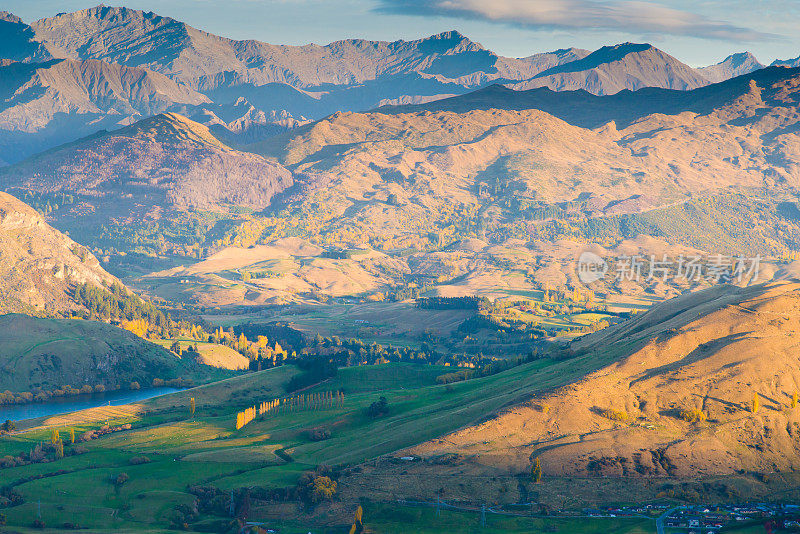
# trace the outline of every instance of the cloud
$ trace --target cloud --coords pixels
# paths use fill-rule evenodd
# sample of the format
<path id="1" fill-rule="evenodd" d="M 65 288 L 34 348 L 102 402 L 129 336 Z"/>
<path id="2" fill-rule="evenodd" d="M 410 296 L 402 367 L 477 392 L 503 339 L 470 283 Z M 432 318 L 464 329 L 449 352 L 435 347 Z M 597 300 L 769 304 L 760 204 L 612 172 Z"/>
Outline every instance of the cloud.
<path id="1" fill-rule="evenodd" d="M 677 35 L 724 40 L 749 41 L 772 40 L 780 37 L 721 21 L 710 19 L 698 14 L 671 8 L 664 5 L 646 1 L 550 0 L 379 0 L 378 11 L 387 13 L 428 16 L 432 15 L 449 16 L 503 23 L 532 28 L 565 29 L 589 29 L 634 32 L 642 34 Z"/>

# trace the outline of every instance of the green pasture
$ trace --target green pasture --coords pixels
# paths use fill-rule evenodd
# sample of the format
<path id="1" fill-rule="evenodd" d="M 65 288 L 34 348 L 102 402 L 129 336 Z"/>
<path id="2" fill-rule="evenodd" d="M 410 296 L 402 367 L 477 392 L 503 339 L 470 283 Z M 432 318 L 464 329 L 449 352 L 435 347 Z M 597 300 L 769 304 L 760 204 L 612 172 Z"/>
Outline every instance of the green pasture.
<path id="1" fill-rule="evenodd" d="M 336 376 L 302 393 L 344 391 L 344 403 L 333 407 L 266 414 L 237 431 L 234 427 L 236 411 L 257 403 L 286 395 L 285 385 L 299 370 L 288 366 L 243 375 L 146 401 L 140 414 L 109 422 L 113 425 L 132 420 L 133 430 L 109 434 L 68 448 L 65 459 L 0 470 L 2 480 L 24 496 L 26 504 L 5 510 L 9 525 L 24 527 L 31 524 L 34 502 L 49 525 L 67 521 L 96 529 L 157 528 L 167 526 L 172 509 L 192 498 L 186 491 L 188 485 L 210 485 L 225 490 L 247 487 L 281 488 L 294 485 L 301 474 L 320 465 L 355 465 L 450 432 L 513 403 L 529 399 L 536 391 L 557 387 L 575 379 L 603 363 L 577 357 L 569 361 L 538 360 L 493 376 L 443 386 L 436 384 L 435 377 L 453 368 L 402 364 L 341 368 Z M 0 439 L 0 455 L 13 455 L 32 448 L 37 442 L 49 440 L 50 430 L 42 427 Z M 365 409 L 383 395 L 389 402 L 389 415 L 371 419 Z M 329 429 L 331 437 L 323 441 L 312 441 L 309 431 L 316 428 Z M 80 412 L 72 415 L 78 434 L 101 423 L 81 424 Z M 112 481 L 123 472 L 129 479 L 120 487 Z M 196 414 L 189 413 L 189 397 L 196 398 Z M 150 462 L 134 465 L 131 459 L 146 456 Z M 515 533 L 513 522 L 503 529 Z M 78 450 L 83 453 L 69 456 L 70 450 Z"/>
<path id="2" fill-rule="evenodd" d="M 481 511 L 468 511 L 440 510 L 438 514 L 433 507 L 402 506 L 394 504 L 371 504 L 364 507 L 363 523 L 367 530 L 382 534 L 480 534 L 488 532 L 495 532 L 507 534 L 542 534 L 555 532 L 574 534 L 648 534 L 656 532 L 654 520 L 645 518 L 539 518 L 510 516 L 490 513 L 485 513 L 485 526 L 481 524 Z"/>

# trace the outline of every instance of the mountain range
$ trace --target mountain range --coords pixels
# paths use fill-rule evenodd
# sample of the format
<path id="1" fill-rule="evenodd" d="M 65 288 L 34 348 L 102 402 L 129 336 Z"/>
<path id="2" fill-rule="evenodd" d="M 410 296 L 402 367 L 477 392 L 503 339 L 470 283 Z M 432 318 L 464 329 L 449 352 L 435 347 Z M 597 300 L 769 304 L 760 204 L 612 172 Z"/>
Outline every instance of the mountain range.
<path id="1" fill-rule="evenodd" d="M 223 144 L 204 126 L 175 113 L 163 113 L 144 119 L 129 126 L 109 132 L 104 131 L 35 156 L 20 164 L 0 170 L 2 186 L 8 189 L 18 188 L 36 191 L 43 194 L 70 193 L 104 200 L 104 206 L 122 216 L 121 206 L 129 202 L 149 211 L 155 207 L 210 209 L 226 204 L 262 209 L 269 205 L 273 196 L 293 185 L 292 173 L 280 165 L 255 154 L 236 151 Z M 145 216 L 147 211 L 135 215 Z"/>
<path id="2" fill-rule="evenodd" d="M 417 105 L 386 107 L 367 113 L 337 113 L 237 151 L 215 138 L 207 127 L 174 113 L 160 114 L 122 129 L 90 136 L 0 170 L 0 186 L 13 192 L 33 191 L 44 200 L 57 195 L 74 195 L 74 203 L 57 202 L 48 215 L 55 226 L 96 249 L 196 256 L 240 246 L 225 253 L 227 269 L 261 268 L 288 257 L 309 268 L 299 281 L 290 269 L 273 273 L 223 296 L 218 303 L 263 302 L 268 298 L 294 300 L 317 291 L 336 296 L 393 289 L 412 276 L 425 280 L 444 278 L 435 291 L 449 295 L 467 295 L 486 290 L 490 281 L 515 287 L 577 285 L 573 252 L 591 242 L 600 255 L 691 250 L 712 253 L 786 255 L 800 243 L 798 200 L 800 155 L 796 133 L 800 69 L 769 67 L 720 83 L 687 91 L 651 88 L 603 96 L 538 88 L 520 92 L 496 85 L 464 95 Z M 313 259 L 329 248 L 375 250 L 340 269 Z M 208 278 L 216 269 L 203 266 L 203 282 L 182 284 L 181 293 L 210 304 Z M 274 245 L 289 237 L 301 240 L 303 253 L 273 253 L 254 245 Z M 160 278 L 187 279 L 186 272 L 179 269 Z M 670 292 L 658 284 L 648 289 L 664 296 Z M 515 278 L 521 270 L 529 280 Z"/>
<path id="3" fill-rule="evenodd" d="M 0 109 L 0 162 L 12 163 L 30 155 L 102 129 L 117 128 L 162 111 L 178 112 L 210 127 L 217 136 L 233 145 L 251 143 L 338 111 L 363 111 L 382 105 L 423 103 L 500 83 L 517 90 L 545 87 L 560 91 L 582 89 L 599 96 L 650 87 L 690 90 L 761 68 L 755 58 L 738 53 L 713 66 L 696 70 L 650 45 L 629 43 L 605 47 L 593 52 L 572 48 L 518 58 L 502 57 L 453 30 L 414 41 L 385 42 L 350 39 L 325 45 L 285 46 L 251 40 L 239 41 L 213 35 L 171 18 L 122 7 L 100 6 L 71 13 L 64 13 L 27 24 L 11 13 L 0 14 L 2 101 Z"/>

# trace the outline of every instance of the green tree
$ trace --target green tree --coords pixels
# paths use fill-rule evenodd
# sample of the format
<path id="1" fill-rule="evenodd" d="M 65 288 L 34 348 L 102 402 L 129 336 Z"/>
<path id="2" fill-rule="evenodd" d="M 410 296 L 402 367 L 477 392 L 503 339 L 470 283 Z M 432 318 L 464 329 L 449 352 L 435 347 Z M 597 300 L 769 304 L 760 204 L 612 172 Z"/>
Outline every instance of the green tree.
<path id="1" fill-rule="evenodd" d="M 381 396 L 378 401 L 371 403 L 367 410 L 367 415 L 374 418 L 382 416 L 388 414 L 389 411 L 387 397 Z"/>
<path id="2" fill-rule="evenodd" d="M 179 340 L 175 340 L 170 347 L 170 351 L 179 356 L 181 355 L 181 348 Z"/>
<path id="3" fill-rule="evenodd" d="M 116 477 L 114 478 L 112 482 L 115 488 L 115 491 L 118 495 L 123 485 L 129 480 L 129 476 L 125 473 L 121 473 Z"/>
<path id="4" fill-rule="evenodd" d="M 6 420 L 1 426 L 0 424 L 0 431 L 7 433 L 9 433 L 13 431 L 16 427 L 14 422 L 10 420 Z"/>
<path id="5" fill-rule="evenodd" d="M 60 459 L 64 457 L 64 446 L 63 441 L 59 439 L 55 444 L 55 458 Z"/>
<path id="6" fill-rule="evenodd" d="M 531 477 L 534 483 L 540 483 L 542 476 L 542 471 L 539 458 L 536 458 L 533 464 L 531 471 Z"/>

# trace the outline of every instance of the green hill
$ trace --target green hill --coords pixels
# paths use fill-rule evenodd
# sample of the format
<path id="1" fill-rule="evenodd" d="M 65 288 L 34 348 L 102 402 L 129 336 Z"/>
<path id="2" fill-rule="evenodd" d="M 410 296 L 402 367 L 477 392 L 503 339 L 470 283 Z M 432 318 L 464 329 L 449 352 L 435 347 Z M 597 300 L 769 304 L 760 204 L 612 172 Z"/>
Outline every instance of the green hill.
<path id="1" fill-rule="evenodd" d="M 208 373 L 206 366 L 183 360 L 166 350 L 127 331 L 105 323 L 93 321 L 37 318 L 20 314 L 0 315 L 0 391 L 29 392 L 37 388 L 52 391 L 69 384 L 72 388 L 103 385 L 106 389 L 118 387 L 127 388 L 134 380 L 144 387 L 149 386 L 155 377 L 165 380 L 180 378 L 201 378 Z"/>

